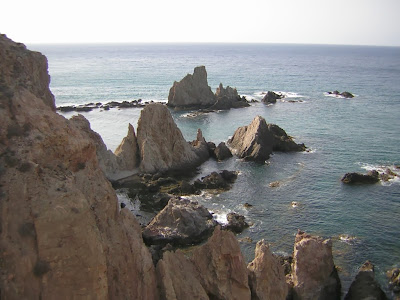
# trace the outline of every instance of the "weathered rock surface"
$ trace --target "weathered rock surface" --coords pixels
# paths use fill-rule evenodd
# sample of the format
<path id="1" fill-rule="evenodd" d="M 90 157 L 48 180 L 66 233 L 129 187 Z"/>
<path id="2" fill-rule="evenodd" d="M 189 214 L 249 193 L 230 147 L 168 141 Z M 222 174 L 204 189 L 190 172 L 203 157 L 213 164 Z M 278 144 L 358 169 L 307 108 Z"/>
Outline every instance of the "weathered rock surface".
<path id="1" fill-rule="evenodd" d="M 197 156 L 200 158 L 201 162 L 203 162 L 207 160 L 210 156 L 210 151 L 208 145 L 208 144 L 203 136 L 201 129 L 198 129 L 197 134 L 196 140 L 194 140 L 191 144 L 193 147 L 193 149 Z"/>
<path id="2" fill-rule="evenodd" d="M 280 299 L 285 300 L 288 294 L 288 285 L 285 276 L 283 267 L 277 258 L 272 254 L 264 240 L 257 242 L 255 253 L 255 258 L 247 267 L 249 271 L 249 283 L 252 293 L 252 299 L 256 300 L 273 299 L 279 300 Z"/>
<path id="3" fill-rule="evenodd" d="M 373 171 L 369 171 L 367 174 L 353 173 L 346 173 L 341 180 L 343 183 L 350 184 L 373 184 L 379 182 L 379 174 L 376 170 L 371 170 Z"/>
<path id="4" fill-rule="evenodd" d="M 217 224 L 208 210 L 204 206 L 200 205 L 196 202 L 186 199 L 172 198 L 167 205 L 149 224 L 143 231 L 143 237 L 147 244 L 160 244 L 165 245 L 169 243 L 173 245 L 187 245 L 200 242 L 209 236 Z"/>
<path id="5" fill-rule="evenodd" d="M 250 289 L 248 283 L 248 274 L 244 258 L 240 250 L 239 243 L 232 232 L 221 230 L 218 225 L 214 231 L 213 235 L 209 239 L 207 243 L 193 250 L 191 258 L 194 265 L 201 277 L 200 281 L 210 299 L 230 299 L 245 300 L 251 298 Z"/>
<path id="6" fill-rule="evenodd" d="M 220 84 L 216 91 L 215 95 L 216 101 L 209 109 L 214 110 L 226 110 L 232 108 L 238 108 L 245 107 L 249 106 L 249 104 L 245 98 L 239 96 L 237 91 L 236 88 L 232 88 L 228 85 L 225 89 L 222 84 L 221 82 Z"/>
<path id="7" fill-rule="evenodd" d="M 163 258 L 157 263 L 157 276 L 160 284 L 161 296 L 162 299 L 170 300 L 185 299 L 201 299 L 208 300 L 209 298 L 206 291 L 205 291 L 200 282 L 200 276 L 193 264 L 180 250 L 173 252 L 168 251 L 163 254 Z"/>
<path id="8" fill-rule="evenodd" d="M 224 170 L 220 172 L 219 173 L 214 171 L 211 174 L 196 180 L 194 183 L 194 186 L 199 189 L 220 189 L 224 190 L 229 189 L 231 184 L 234 183 L 237 178 L 237 172 L 233 171 Z"/>
<path id="9" fill-rule="evenodd" d="M 263 162 L 269 158 L 272 153 L 273 141 L 273 134 L 269 131 L 268 126 L 264 118 L 258 116 L 253 119 L 250 125 L 241 127 L 237 129 L 232 137 L 228 142 L 228 145 L 235 150 L 237 156 L 246 160 L 251 160 Z"/>
<path id="10" fill-rule="evenodd" d="M 126 137 L 124 137 L 121 143 L 114 152 L 120 169 L 123 170 L 133 170 L 137 168 L 139 164 L 140 157 L 139 156 L 139 149 L 135 132 L 133 127 L 130 123 L 128 126 L 128 133 Z"/>
<path id="11" fill-rule="evenodd" d="M 65 299 L 85 298 L 90 299 L 158 299 L 155 271 L 150 254 L 142 241 L 140 227 L 130 212 L 119 208 L 115 193 L 99 166 L 96 154 L 96 146 L 76 124 L 55 113 L 54 100 L 48 88 L 49 79 L 46 60 L 41 54 L 28 51 L 23 45 L 14 43 L 1 34 L 0 39 L 0 80 L 1 84 L 0 103 L 0 229 L 0 256 L 1 266 L 0 287 L 2 299 L 59 299 L 61 295 Z"/>
<path id="12" fill-rule="evenodd" d="M 292 137 L 288 136 L 286 132 L 282 128 L 275 124 L 268 124 L 268 129 L 273 135 L 273 151 L 290 152 L 298 151 L 299 152 L 304 151 L 306 150 L 306 146 L 302 143 L 303 144 L 298 144 L 293 141 Z"/>
<path id="13" fill-rule="evenodd" d="M 184 138 L 181 132 L 175 123 L 167 107 L 161 104 L 154 104 L 147 105 L 142 111 L 138 122 L 137 137 L 140 155 L 140 170 L 145 173 L 152 173 L 181 170 L 193 169 L 202 163 L 202 159 L 196 154 L 192 147 Z"/>
<path id="14" fill-rule="evenodd" d="M 175 81 L 169 92 L 168 101 L 167 105 L 173 108 L 182 109 L 190 109 L 207 108 L 213 105 L 216 101 L 215 96 L 208 84 L 207 79 L 207 74 L 206 70 L 204 66 L 199 66 L 194 69 L 193 75 L 187 74 L 181 81 L 177 82 Z"/>
<path id="15" fill-rule="evenodd" d="M 395 268 L 387 272 L 387 275 L 389 279 L 389 287 L 393 292 L 396 296 L 396 299 L 400 299 L 400 270 L 399 268 Z"/>
<path id="16" fill-rule="evenodd" d="M 344 299 L 347 300 L 371 299 L 372 300 L 383 300 L 387 299 L 387 297 L 379 285 L 375 280 L 374 271 L 374 267 L 371 262 L 367 261 L 360 269 L 355 279 L 352 283 L 349 290 Z"/>
<path id="17" fill-rule="evenodd" d="M 227 214 L 227 221 L 228 223 L 222 228 L 229 230 L 230 230 L 235 233 L 240 233 L 250 225 L 245 221 L 245 217 L 236 213 L 232 212 Z"/>
<path id="18" fill-rule="evenodd" d="M 215 156 L 218 161 L 222 161 L 231 157 L 232 157 L 232 154 L 229 148 L 228 148 L 224 142 L 222 142 L 216 146 L 214 152 Z"/>
<path id="19" fill-rule="evenodd" d="M 332 253 L 332 243 L 330 239 L 324 240 L 319 237 L 309 235 L 300 231 L 296 234 L 293 256 L 292 272 L 293 294 L 293 299 L 340 299 L 341 289 L 340 281 L 334 263 Z"/>
<path id="20" fill-rule="evenodd" d="M 284 96 L 280 94 L 278 94 L 272 91 L 268 91 L 265 95 L 262 100 L 263 103 L 270 104 L 274 104 L 278 101 L 277 100 L 284 98 Z"/>

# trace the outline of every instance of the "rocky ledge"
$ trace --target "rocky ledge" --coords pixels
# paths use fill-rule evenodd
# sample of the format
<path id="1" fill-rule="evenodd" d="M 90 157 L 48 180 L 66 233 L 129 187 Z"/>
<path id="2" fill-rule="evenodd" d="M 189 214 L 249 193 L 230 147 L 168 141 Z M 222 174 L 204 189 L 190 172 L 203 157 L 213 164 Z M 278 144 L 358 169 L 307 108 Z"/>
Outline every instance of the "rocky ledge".
<path id="1" fill-rule="evenodd" d="M 143 102 L 141 98 L 137 100 L 117 102 L 118 101 L 112 101 L 104 104 L 100 102 L 83 104 L 84 105 L 78 105 L 58 106 L 57 109 L 61 112 L 69 112 L 73 111 L 80 112 L 88 112 L 97 109 L 109 110 L 113 108 L 142 108 L 149 104 L 154 103 L 153 101 L 147 101 Z"/>

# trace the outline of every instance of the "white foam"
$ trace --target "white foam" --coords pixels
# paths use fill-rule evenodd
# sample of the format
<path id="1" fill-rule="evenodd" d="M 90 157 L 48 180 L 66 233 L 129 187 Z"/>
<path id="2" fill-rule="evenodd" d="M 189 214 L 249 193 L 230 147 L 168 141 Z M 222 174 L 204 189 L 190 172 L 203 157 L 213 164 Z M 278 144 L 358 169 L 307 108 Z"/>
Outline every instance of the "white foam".
<path id="1" fill-rule="evenodd" d="M 394 183 L 400 183 L 400 167 L 393 164 L 378 164 L 374 165 L 374 164 L 363 163 L 359 162 L 360 167 L 365 170 L 368 171 L 376 170 L 381 175 L 387 174 L 389 177 L 387 181 L 385 181 L 381 180 L 381 184 L 385 186 L 389 186 Z M 393 174 L 388 174 L 387 170 L 391 172 L 388 172 Z"/>

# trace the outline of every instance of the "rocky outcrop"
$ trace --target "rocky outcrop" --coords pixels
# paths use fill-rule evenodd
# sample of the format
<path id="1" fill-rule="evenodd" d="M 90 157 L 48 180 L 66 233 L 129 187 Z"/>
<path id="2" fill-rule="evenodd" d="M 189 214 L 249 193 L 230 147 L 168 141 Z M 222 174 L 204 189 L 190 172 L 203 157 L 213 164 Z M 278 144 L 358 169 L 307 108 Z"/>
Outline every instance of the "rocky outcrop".
<path id="1" fill-rule="evenodd" d="M 379 285 L 375 280 L 374 271 L 374 267 L 371 262 L 367 261 L 363 265 L 360 269 L 355 279 L 352 283 L 349 290 L 344 299 L 347 300 L 365 299 L 384 300 L 388 299 L 386 295 L 383 291 Z"/>
<path id="2" fill-rule="evenodd" d="M 373 171 L 369 171 L 367 174 L 353 173 L 347 173 L 343 176 L 341 180 L 343 183 L 350 184 L 373 184 L 379 182 L 379 174 L 376 170 L 372 170 Z"/>
<path id="3" fill-rule="evenodd" d="M 57 299 L 61 296 L 66 299 L 84 298 L 89 299 L 158 299 L 158 294 L 155 273 L 150 254 L 142 240 L 140 227 L 130 212 L 125 209 L 120 211 L 115 193 L 98 164 L 95 145 L 75 122 L 67 120 L 54 112 L 55 105 L 49 88 L 46 59 L 42 55 L 28 51 L 23 45 L 14 43 L 2 35 L 0 39 L 0 78 L 1 84 L 0 107 L 0 224 L 1 266 L 0 287 L 2 299 Z"/>
<path id="4" fill-rule="evenodd" d="M 233 171 L 224 170 L 220 172 L 219 173 L 214 171 L 209 175 L 205 176 L 200 179 L 198 179 L 194 182 L 194 186 L 199 189 L 216 189 L 225 190 L 230 188 L 231 184 L 233 184 L 237 178 L 237 172 Z"/>
<path id="5" fill-rule="evenodd" d="M 241 127 L 237 129 L 232 137 L 228 142 L 229 146 L 234 149 L 235 153 L 238 157 L 246 160 L 250 160 L 263 162 L 269 158 L 272 153 L 273 142 L 274 138 L 272 134 L 269 130 L 265 119 L 260 116 L 256 116 L 250 125 Z"/>
<path id="6" fill-rule="evenodd" d="M 232 157 L 232 154 L 230 150 L 226 145 L 224 142 L 222 142 L 215 147 L 214 153 L 215 157 L 218 161 L 222 161 L 231 157 Z"/>
<path id="7" fill-rule="evenodd" d="M 139 149 L 135 132 L 133 127 L 130 123 L 128 126 L 128 133 L 126 137 L 124 137 L 120 145 L 116 148 L 115 153 L 114 151 L 120 170 L 133 170 L 138 167 L 139 163 Z"/>
<path id="8" fill-rule="evenodd" d="M 200 282 L 210 299 L 232 299 L 243 300 L 250 299 L 251 295 L 248 283 L 248 274 L 244 258 L 240 250 L 239 243 L 232 232 L 221 230 L 218 225 L 214 231 L 213 235 L 209 239 L 207 243 L 194 249 L 191 256 L 191 260 L 201 277 Z"/>
<path id="9" fill-rule="evenodd" d="M 389 287 L 393 292 L 396 296 L 396 299 L 400 299 L 400 270 L 399 268 L 395 268 L 387 272 L 387 275 L 389 279 Z"/>
<path id="10" fill-rule="evenodd" d="M 232 212 L 227 214 L 227 223 L 223 228 L 227 230 L 230 230 L 235 233 L 240 233 L 250 225 L 245 221 L 245 217 L 236 213 Z"/>
<path id="11" fill-rule="evenodd" d="M 332 243 L 330 239 L 325 240 L 319 237 L 309 235 L 300 231 L 296 234 L 293 256 L 292 271 L 293 299 L 340 299 L 341 285 L 333 259 L 332 252 Z"/>
<path id="12" fill-rule="evenodd" d="M 147 244 L 158 244 L 165 245 L 169 243 L 173 245 L 187 245 L 200 242 L 209 236 L 213 229 L 217 224 L 208 210 L 204 206 L 200 205 L 196 202 L 186 199 L 172 198 L 167 205 L 149 224 L 143 231 L 143 237 Z"/>
<path id="13" fill-rule="evenodd" d="M 288 294 L 288 285 L 285 276 L 283 267 L 277 258 L 271 252 L 267 243 L 263 240 L 257 242 L 255 253 L 255 258 L 247 267 L 249 271 L 249 283 L 252 293 L 252 299 L 256 300 L 273 299 L 279 300 L 280 299 L 285 300 Z"/>
<path id="14" fill-rule="evenodd" d="M 284 152 L 295 151 L 304 151 L 307 147 L 303 144 L 296 144 L 290 136 L 288 136 L 284 130 L 275 124 L 267 124 L 264 118 L 260 116 L 256 116 L 253 120 L 250 125 L 241 127 L 238 128 L 230 140 L 228 140 L 228 144 L 234 151 L 237 156 L 246 160 L 250 160 L 254 161 L 263 162 L 269 158 L 273 151 L 280 151 Z"/>
<path id="15" fill-rule="evenodd" d="M 201 129 L 198 129 L 197 134 L 196 140 L 192 141 L 191 144 L 193 147 L 193 149 L 197 156 L 200 158 L 201 162 L 203 162 L 207 160 L 210 156 L 210 151 L 208 145 L 208 144 L 203 136 Z"/>
<path id="16" fill-rule="evenodd" d="M 334 95 L 339 97 L 348 98 L 354 98 L 354 95 L 351 93 L 346 91 L 341 93 L 339 91 L 335 90 L 336 91 L 331 91 L 327 93 L 330 95 Z"/>
<path id="17" fill-rule="evenodd" d="M 268 91 L 263 98 L 261 102 L 265 103 L 266 104 L 274 104 L 278 101 L 277 100 L 284 98 L 285 97 L 281 94 L 278 94 L 272 91 Z"/>
<path id="18" fill-rule="evenodd" d="M 150 104 L 142 110 L 138 123 L 137 136 L 140 158 L 140 170 L 145 173 L 152 173 L 181 170 L 193 169 L 202 163 L 202 159 L 196 154 L 192 147 L 183 137 L 181 132 L 175 123 L 167 107 L 161 104 Z"/>
<path id="19" fill-rule="evenodd" d="M 173 108 L 180 109 L 190 109 L 207 108 L 211 106 L 215 103 L 215 96 L 211 90 L 208 84 L 207 79 L 207 74 L 206 70 L 204 66 L 199 66 L 194 69 L 193 75 L 187 74 L 181 81 L 177 82 L 175 81 L 169 92 L 168 101 L 168 106 Z"/>
<path id="20" fill-rule="evenodd" d="M 237 92 L 236 88 L 232 88 L 228 86 L 224 88 L 221 82 L 220 84 L 216 91 L 215 96 L 216 100 L 215 104 L 210 107 L 209 108 L 209 109 L 214 110 L 226 110 L 232 108 L 237 108 L 246 107 L 250 106 L 246 99 L 244 97 L 240 97 Z"/>

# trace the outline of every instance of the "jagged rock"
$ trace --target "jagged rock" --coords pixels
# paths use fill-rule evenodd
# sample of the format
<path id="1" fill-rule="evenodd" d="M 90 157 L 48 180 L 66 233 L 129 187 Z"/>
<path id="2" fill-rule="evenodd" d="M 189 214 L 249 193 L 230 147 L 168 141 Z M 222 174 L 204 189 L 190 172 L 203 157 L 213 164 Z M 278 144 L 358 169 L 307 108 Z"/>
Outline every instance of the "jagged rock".
<path id="1" fill-rule="evenodd" d="M 372 300 L 383 300 L 387 299 L 387 297 L 379 285 L 375 280 L 374 275 L 374 267 L 371 262 L 367 261 L 363 265 L 360 269 L 355 279 L 352 283 L 347 294 L 344 299 L 347 300 L 371 299 Z"/>
<path id="2" fill-rule="evenodd" d="M 210 152 L 209 149 L 208 144 L 202 134 L 202 133 L 201 129 L 198 129 L 197 134 L 196 140 L 194 140 L 191 144 L 193 147 L 194 151 L 201 161 L 202 162 L 206 161 L 210 156 Z"/>
<path id="3" fill-rule="evenodd" d="M 214 110 L 226 110 L 232 108 L 238 108 L 245 107 L 249 106 L 249 104 L 245 98 L 239 96 L 237 91 L 236 88 L 232 88 L 228 86 L 224 88 L 221 82 L 220 84 L 216 91 L 215 96 L 216 100 L 215 104 L 210 107 L 209 108 L 209 109 Z"/>
<path id="4" fill-rule="evenodd" d="M 231 152 L 224 142 L 222 142 L 216 147 L 215 148 L 214 152 L 217 160 L 221 161 L 229 158 L 232 157 L 232 153 Z"/>
<path id="5" fill-rule="evenodd" d="M 206 244 L 200 246 L 193 250 L 191 257 L 193 263 L 201 277 L 200 282 L 210 299 L 232 299 L 243 300 L 250 299 L 251 295 L 248 283 L 248 274 L 244 258 L 241 252 L 239 244 L 233 233 L 229 231 L 221 230 L 218 225 L 214 231 L 213 235 L 209 239 Z"/>
<path id="6" fill-rule="evenodd" d="M 215 171 L 211 173 L 211 174 L 201 178 L 201 180 L 199 180 L 199 179 L 194 182 L 194 186 L 199 189 L 226 189 L 230 188 L 230 184 L 234 183 L 237 177 L 237 173 L 234 171 L 230 171 L 224 170 L 219 173 L 215 172 Z"/>
<path id="7" fill-rule="evenodd" d="M 228 142 L 228 145 L 235 150 L 237 156 L 246 160 L 251 160 L 263 162 L 269 158 L 272 153 L 272 149 L 274 138 L 272 134 L 269 130 L 265 119 L 260 116 L 256 116 L 250 125 L 241 127 L 237 129 L 232 137 Z"/>
<path id="8" fill-rule="evenodd" d="M 232 212 L 227 214 L 227 219 L 228 223 L 224 226 L 224 229 L 230 230 L 235 233 L 241 233 L 245 228 L 249 227 L 249 224 L 245 221 L 245 217 L 236 213 Z"/>
<path id="9" fill-rule="evenodd" d="M 162 259 L 158 261 L 157 268 L 157 272 L 158 280 L 160 284 L 161 296 L 162 299 L 170 300 L 181 299 L 201 299 L 208 300 L 209 298 L 206 292 L 200 282 L 200 276 L 193 264 L 180 250 L 173 252 L 165 252 Z"/>
<path id="10" fill-rule="evenodd" d="M 211 90 L 208 84 L 207 79 L 207 74 L 206 70 L 204 66 L 199 66 L 194 69 L 193 75 L 187 74 L 181 81 L 177 82 L 175 81 L 169 92 L 168 101 L 167 105 L 173 108 L 178 109 L 190 109 L 207 108 L 211 106 L 215 103 L 215 96 Z"/>
<path id="11" fill-rule="evenodd" d="M 264 103 L 270 104 L 271 103 L 273 104 L 277 102 L 277 100 L 284 98 L 284 96 L 280 94 L 278 94 L 272 91 L 268 91 L 263 98 L 262 101 Z"/>
<path id="12" fill-rule="evenodd" d="M 121 170 L 133 170 L 138 167 L 139 163 L 139 150 L 136 135 L 133 127 L 130 123 L 128 126 L 128 133 L 126 137 L 124 137 L 121 143 L 114 152 Z"/>
<path id="13" fill-rule="evenodd" d="M 267 243 L 263 240 L 257 242 L 255 253 L 255 258 L 247 267 L 249 271 L 249 283 L 252 293 L 252 299 L 257 300 L 269 299 L 284 300 L 288 294 L 288 285 L 285 277 L 284 270 L 277 257 L 272 254 Z"/>
<path id="14" fill-rule="evenodd" d="M 399 268 L 395 268 L 387 272 L 387 275 L 389 279 L 389 288 L 398 296 L 396 297 L 400 299 L 400 270 Z"/>
<path id="15" fill-rule="evenodd" d="M 353 173 L 346 173 L 341 180 L 343 183 L 350 184 L 359 184 L 357 183 L 364 184 L 373 184 L 379 182 L 379 173 L 375 170 L 371 170 L 373 171 L 369 171 L 367 174 Z"/>
<path id="16" fill-rule="evenodd" d="M 275 124 L 268 124 L 268 130 L 272 133 L 274 138 L 273 141 L 273 151 L 289 152 L 296 151 L 305 151 L 307 147 L 303 144 L 304 143 L 300 144 L 295 143 L 291 137 L 287 135 L 287 133 L 282 128 Z"/>
<path id="17" fill-rule="evenodd" d="M 55 105 L 48 87 L 49 80 L 45 56 L 28 51 L 23 45 L 15 43 L 0 34 L 0 77 L 1 84 L 0 107 L 0 167 L 2 171 L 0 177 L 0 210 L 3 216 L 0 220 L 1 270 L 0 285 L 1 299 L 74 299 L 78 298 L 93 299 L 158 299 L 158 294 L 155 271 L 150 254 L 142 240 L 140 226 L 129 211 L 125 209 L 120 210 L 115 192 L 99 166 L 96 154 L 96 146 L 76 124 L 55 113 Z"/>
<path id="18" fill-rule="evenodd" d="M 173 245 L 187 245 L 200 242 L 206 238 L 207 238 L 217 224 L 208 210 L 204 206 L 200 205 L 196 202 L 187 199 L 171 198 L 164 209 L 158 213 L 143 231 L 143 237 L 147 244 L 161 244 L 165 245 L 169 243 Z"/>
<path id="19" fill-rule="evenodd" d="M 141 160 L 140 165 L 140 170 L 145 173 L 152 173 L 193 169 L 202 163 L 202 159 L 197 155 L 190 144 L 185 141 L 181 132 L 175 123 L 167 107 L 161 104 L 148 104 L 142 111 L 138 123 L 137 134 L 137 138 Z"/>
<path id="20" fill-rule="evenodd" d="M 330 239 L 324 240 L 319 237 L 309 235 L 300 231 L 296 234 L 293 256 L 292 273 L 293 293 L 294 299 L 340 299 L 341 287 L 340 281 L 334 264 L 332 252 L 332 243 Z"/>

